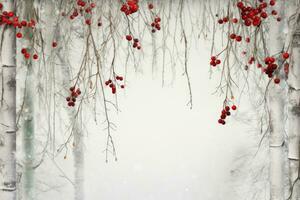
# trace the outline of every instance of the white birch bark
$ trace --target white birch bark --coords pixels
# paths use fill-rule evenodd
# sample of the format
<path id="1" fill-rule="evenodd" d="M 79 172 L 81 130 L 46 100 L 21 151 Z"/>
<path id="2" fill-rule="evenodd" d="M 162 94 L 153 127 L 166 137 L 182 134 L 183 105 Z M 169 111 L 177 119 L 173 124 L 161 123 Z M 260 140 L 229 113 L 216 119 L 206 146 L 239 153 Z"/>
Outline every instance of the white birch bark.
<path id="1" fill-rule="evenodd" d="M 270 155 L 270 169 L 269 173 L 270 193 L 270 200 L 284 200 L 284 135 L 285 131 L 284 120 L 284 112 L 285 98 L 286 94 L 283 81 L 282 80 L 280 85 L 272 83 L 268 89 L 268 97 L 267 101 L 269 110 L 270 128 L 270 139 L 269 143 Z M 269 54 L 273 56 L 281 52 L 284 45 L 282 31 L 284 27 L 284 20 L 278 23 L 274 18 L 270 22 L 270 26 L 269 47 Z M 281 1 L 276 1 L 276 6 L 274 9 L 278 11 L 280 16 L 283 16 L 284 12 L 284 3 Z M 278 64 L 280 64 L 280 59 Z"/>
<path id="2" fill-rule="evenodd" d="M 16 47 L 15 28 L 11 27 L 5 27 L 4 31 L 3 38 L 1 53 L 2 71 L 2 91 L 0 113 L 0 138 L 0 180 L 0 199 L 7 200 L 16 200 L 16 161 L 15 157 L 16 149 Z M 15 5 L 13 0 L 6 0 L 2 2 L 4 6 L 3 10 L 11 11 L 15 11 Z"/>
<path id="3" fill-rule="evenodd" d="M 291 60 L 288 78 L 288 82 L 289 90 L 288 94 L 289 112 L 288 111 L 289 126 L 288 130 L 289 132 L 288 136 L 289 140 L 288 148 L 289 168 L 289 176 L 291 187 L 291 200 L 299 200 L 300 198 L 299 162 L 300 146 L 300 13 L 298 13 L 291 17 L 290 20 L 289 28 L 292 32 L 291 39 Z"/>
<path id="4" fill-rule="evenodd" d="M 35 133 L 34 122 L 34 87 L 35 77 L 33 67 L 33 63 L 32 59 L 22 61 L 24 62 L 22 63 L 27 70 L 25 82 L 24 106 L 22 115 L 23 117 L 22 138 L 23 142 L 22 141 L 23 149 L 23 157 L 22 180 L 22 199 L 29 200 L 35 200 L 34 187 L 34 155 L 35 157 L 34 144 Z M 33 0 L 25 0 L 23 5 L 24 12 L 23 17 L 28 21 L 32 19 L 34 11 L 33 6 Z M 25 29 L 24 36 L 24 47 L 32 54 L 31 50 L 33 49 L 32 44 L 32 36 L 33 32 L 32 29 Z"/>

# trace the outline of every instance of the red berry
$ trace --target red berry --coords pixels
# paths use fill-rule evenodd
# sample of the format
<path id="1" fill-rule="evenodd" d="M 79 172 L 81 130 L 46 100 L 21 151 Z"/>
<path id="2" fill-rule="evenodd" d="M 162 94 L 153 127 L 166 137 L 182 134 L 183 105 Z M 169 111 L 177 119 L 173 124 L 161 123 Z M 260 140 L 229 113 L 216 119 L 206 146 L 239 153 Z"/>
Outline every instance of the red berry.
<path id="1" fill-rule="evenodd" d="M 33 57 L 34 60 L 37 60 L 38 59 L 38 55 L 36 54 L 34 54 Z"/>
<path id="2" fill-rule="evenodd" d="M 280 78 L 275 78 L 274 81 L 275 84 L 279 84 L 280 82 Z"/>
<path id="3" fill-rule="evenodd" d="M 25 59 L 29 59 L 30 58 L 30 54 L 26 52 L 24 55 Z"/>
<path id="4" fill-rule="evenodd" d="M 243 8 L 244 6 L 243 2 L 238 2 L 237 5 L 238 8 Z"/>
<path id="5" fill-rule="evenodd" d="M 272 10 L 271 14 L 273 15 L 277 15 L 277 11 L 276 10 Z"/>
<path id="6" fill-rule="evenodd" d="M 229 111 L 230 109 L 229 105 L 228 107 L 227 105 L 225 108 L 226 111 Z"/>
<path id="7" fill-rule="evenodd" d="M 74 85 L 73 87 L 70 87 L 70 91 L 73 92 L 75 89 Z"/>
<path id="8" fill-rule="evenodd" d="M 22 22 L 21 20 L 21 25 L 25 27 L 27 26 L 27 22 L 23 20 Z"/>
<path id="9" fill-rule="evenodd" d="M 232 23 L 238 23 L 238 19 L 237 18 L 233 18 L 232 21 Z"/>
<path id="10" fill-rule="evenodd" d="M 86 19 L 85 23 L 88 25 L 91 25 L 91 19 Z"/>
<path id="11" fill-rule="evenodd" d="M 96 4 L 94 3 L 92 3 L 90 4 L 91 8 L 95 8 L 96 6 Z"/>
<path id="12" fill-rule="evenodd" d="M 274 1 L 276 0 L 271 0 L 270 3 L 271 6 L 274 6 L 276 2 Z"/>
<path id="13" fill-rule="evenodd" d="M 156 17 L 154 21 L 157 23 L 158 23 L 162 20 L 161 19 L 160 17 Z"/>
<path id="14" fill-rule="evenodd" d="M 235 38 L 237 42 L 240 42 L 242 39 L 242 37 L 240 36 L 238 36 Z"/>
<path id="15" fill-rule="evenodd" d="M 150 4 L 149 2 L 148 7 L 150 10 L 154 8 L 153 4 L 151 2 Z"/>
<path id="16" fill-rule="evenodd" d="M 236 34 L 232 33 L 230 36 L 230 39 L 235 39 L 236 38 Z"/>
<path id="17" fill-rule="evenodd" d="M 55 42 L 52 42 L 52 46 L 53 48 L 57 47 L 57 42 L 53 41 Z"/>
<path id="18" fill-rule="evenodd" d="M 288 59 L 289 57 L 289 53 L 287 52 L 286 52 L 282 53 L 283 60 L 284 59 Z"/>
<path id="19" fill-rule="evenodd" d="M 237 109 L 236 105 L 232 105 L 231 109 L 232 107 L 232 110 L 236 110 Z"/>
<path id="20" fill-rule="evenodd" d="M 268 15 L 266 12 L 262 12 L 260 16 L 265 19 L 266 17 L 267 19 Z"/>
<path id="21" fill-rule="evenodd" d="M 15 16 L 14 15 L 14 14 L 11 10 L 9 13 L 8 11 L 8 16 L 11 17 Z"/>
<path id="22" fill-rule="evenodd" d="M 23 34 L 22 36 L 22 33 L 18 32 L 16 35 L 17 38 L 22 38 Z"/>
<path id="23" fill-rule="evenodd" d="M 126 35 L 126 40 L 131 41 L 132 40 L 132 36 L 130 35 Z"/>
<path id="24" fill-rule="evenodd" d="M 72 98 L 68 97 L 67 96 L 66 101 L 70 101 L 71 99 Z"/>
<path id="25" fill-rule="evenodd" d="M 125 87 L 125 85 L 121 85 L 121 88 L 124 89 Z"/>
<path id="26" fill-rule="evenodd" d="M 210 63 L 211 66 L 215 67 L 217 65 L 215 61 L 212 60 Z"/>
<path id="27" fill-rule="evenodd" d="M 22 54 L 24 54 L 28 51 L 27 50 L 26 48 L 22 48 L 21 51 Z"/>

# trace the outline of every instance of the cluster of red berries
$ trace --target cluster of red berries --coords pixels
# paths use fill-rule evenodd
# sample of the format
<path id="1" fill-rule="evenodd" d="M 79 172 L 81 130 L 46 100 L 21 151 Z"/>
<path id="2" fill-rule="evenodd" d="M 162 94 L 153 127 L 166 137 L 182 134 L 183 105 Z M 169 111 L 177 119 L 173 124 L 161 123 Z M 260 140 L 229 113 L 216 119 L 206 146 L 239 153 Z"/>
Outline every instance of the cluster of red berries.
<path id="1" fill-rule="evenodd" d="M 29 21 L 24 20 L 20 21 L 18 16 L 16 16 L 14 12 L 10 11 L 3 11 L 0 15 L 0 26 L 3 25 L 13 26 L 13 27 L 21 29 L 22 28 L 26 28 L 26 27 L 30 28 L 34 28 L 36 24 L 35 20 L 32 19 Z M 24 35 L 20 32 L 17 32 L 16 34 L 16 38 L 22 38 L 23 36 Z M 0 10 L 2 10 L 3 6 L 0 2 Z"/>
<path id="2" fill-rule="evenodd" d="M 279 67 L 278 66 L 275 62 L 276 62 L 276 58 L 274 57 L 266 57 L 264 61 L 267 66 L 266 68 L 262 68 L 263 72 L 268 75 L 269 78 L 273 78 L 275 70 Z M 283 54 L 282 52 L 282 58 L 283 60 L 287 60 L 289 58 L 289 54 L 288 52 L 284 52 Z M 277 77 L 273 79 L 275 84 L 279 84 L 280 83 L 280 79 L 281 78 Z M 287 62 L 284 66 L 285 69 L 284 70 L 287 75 L 288 71 L 288 64 Z M 258 65 L 259 69 L 261 66 L 262 65 Z"/>
<path id="3" fill-rule="evenodd" d="M 155 33 L 157 29 L 158 31 L 162 28 L 160 26 L 161 18 L 159 17 L 155 17 L 153 23 L 152 21 L 151 25 L 153 29 L 152 28 L 152 33 Z"/>
<path id="4" fill-rule="evenodd" d="M 114 83 L 113 82 L 110 78 L 109 80 L 105 81 L 105 85 L 110 87 L 113 95 L 114 94 L 116 93 L 116 84 Z M 125 79 L 121 76 L 117 76 L 114 78 L 118 81 L 122 81 Z M 120 88 L 124 89 L 126 87 L 124 86 L 126 85 L 122 84 L 121 83 Z"/>
<path id="5" fill-rule="evenodd" d="M 92 9 L 96 7 L 96 4 L 93 2 L 88 3 L 88 2 L 81 0 L 77 0 L 77 4 L 78 8 L 74 8 L 74 9 L 71 15 L 70 14 L 70 19 L 72 20 L 79 16 L 79 13 L 82 17 L 83 16 L 85 12 L 87 14 L 85 19 L 85 23 L 88 25 L 91 25 L 92 23 L 91 19 Z M 62 15 L 64 16 L 66 15 L 63 11 Z"/>
<path id="6" fill-rule="evenodd" d="M 216 56 L 212 56 L 211 58 L 210 65 L 214 67 L 215 67 L 220 64 L 221 64 L 221 60 L 217 59 L 217 57 Z"/>
<path id="7" fill-rule="evenodd" d="M 133 14 L 133 13 L 137 12 L 139 8 L 138 1 L 139 0 L 127 0 L 127 2 L 123 4 L 120 10 L 127 15 Z"/>
<path id="8" fill-rule="evenodd" d="M 242 40 L 242 36 L 238 35 L 235 34 L 235 33 L 231 33 L 233 34 L 230 34 L 229 38 L 230 36 L 230 39 L 235 40 L 238 42 L 241 42 Z"/>
<path id="9" fill-rule="evenodd" d="M 133 46 L 132 44 L 133 48 L 137 48 L 139 51 L 141 49 L 141 45 L 140 44 L 139 39 L 131 37 L 133 36 L 131 35 L 126 35 L 126 40 L 128 41 L 132 41 L 133 39 Z"/>
<path id="10" fill-rule="evenodd" d="M 16 14 L 15 13 L 11 11 L 3 11 L 0 15 L 0 25 L 5 25 L 14 26 L 16 28 L 26 28 L 24 27 L 34 28 L 36 24 L 35 20 L 31 19 L 30 21 L 26 21 L 26 20 L 19 21 L 19 17 L 14 15 Z M 22 34 L 21 33 L 17 33 L 16 37 L 21 38 L 22 36 Z M 2 10 L 3 6 L 1 3 L 0 10 Z"/>
<path id="11" fill-rule="evenodd" d="M 229 116 L 231 115 L 230 108 L 229 106 L 225 106 L 225 108 L 221 111 L 221 115 L 219 121 L 218 119 L 218 123 L 224 125 L 226 124 L 225 119 Z M 231 109 L 235 111 L 237 109 L 236 105 L 232 105 L 231 108 Z"/>
<path id="12" fill-rule="evenodd" d="M 74 107 L 75 105 L 76 100 L 79 95 L 81 94 L 81 91 L 78 87 L 76 90 L 75 86 L 74 86 L 70 88 L 70 96 L 67 97 L 66 100 L 68 102 L 68 106 L 70 107 Z"/>
<path id="13" fill-rule="evenodd" d="M 31 55 L 30 54 L 27 50 L 26 48 L 23 48 L 22 47 L 21 52 L 26 60 L 28 60 L 29 59 Z M 38 55 L 37 54 L 33 54 L 32 58 L 35 60 L 37 60 L 38 59 Z"/>
<path id="14" fill-rule="evenodd" d="M 25 28 L 35 28 L 36 23 L 35 20 L 32 19 L 28 21 L 24 20 L 19 20 L 19 17 L 15 15 L 15 13 L 11 11 L 3 11 L 0 15 L 0 26 L 3 25 L 13 26 L 14 27 L 20 29 Z M 21 52 L 23 55 L 25 59 L 29 59 L 31 56 L 29 52 L 28 52 L 26 48 L 22 48 Z M 22 32 L 19 29 L 18 31 L 16 34 L 16 38 L 22 38 L 23 36 Z M 33 59 L 36 60 L 38 59 L 38 55 L 37 54 L 33 54 Z M 3 4 L 1 2 L 0 4 L 0 10 L 4 9 L 3 8 Z"/>
<path id="15" fill-rule="evenodd" d="M 266 10 L 270 4 L 270 6 L 274 6 L 276 2 L 275 0 L 271 0 L 269 3 L 269 4 L 263 0 L 257 0 L 260 2 L 257 7 L 253 7 L 249 5 L 246 6 L 242 1 L 237 2 L 237 6 L 241 13 L 241 17 L 243 21 L 244 25 L 249 26 L 258 26 L 261 24 L 262 20 L 268 18 L 268 14 Z M 272 10 L 271 13 L 273 16 L 277 15 L 277 11 L 276 10 Z M 277 21 L 279 21 L 282 19 L 279 17 L 278 16 Z"/>

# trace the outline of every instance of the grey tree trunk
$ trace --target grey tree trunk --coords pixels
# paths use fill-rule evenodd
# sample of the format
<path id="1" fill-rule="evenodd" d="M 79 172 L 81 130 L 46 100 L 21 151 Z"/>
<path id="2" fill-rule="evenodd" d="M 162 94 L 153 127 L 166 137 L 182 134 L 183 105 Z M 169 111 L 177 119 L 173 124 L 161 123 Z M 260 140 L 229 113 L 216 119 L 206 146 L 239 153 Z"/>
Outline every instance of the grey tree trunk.
<path id="1" fill-rule="evenodd" d="M 84 144 L 84 139 L 82 131 L 81 122 L 81 111 L 77 112 L 72 108 L 66 107 L 69 118 L 69 121 L 72 126 L 73 141 L 73 145 L 74 179 L 74 200 L 84 200 Z M 71 78 L 71 74 L 69 66 L 66 60 L 67 55 L 66 51 L 62 51 L 63 47 L 60 47 L 56 54 L 60 61 L 61 67 L 62 80 L 64 88 L 66 88 L 65 93 L 68 94 L 70 85 L 72 83 Z M 61 33 L 59 30 L 57 37 L 61 37 Z"/>
<path id="2" fill-rule="evenodd" d="M 292 32 L 291 39 L 292 40 L 291 47 L 291 59 L 288 79 L 289 93 L 288 91 L 289 110 L 288 114 L 289 122 L 289 136 L 288 134 L 289 140 L 288 148 L 289 152 L 288 154 L 289 162 L 289 176 L 291 187 L 291 200 L 300 200 L 300 185 L 299 174 L 300 170 L 299 166 L 300 158 L 299 160 L 300 148 L 300 13 L 298 13 L 290 18 L 290 31 Z"/>
<path id="3" fill-rule="evenodd" d="M 0 105 L 0 164 L 0 199 L 7 200 L 16 200 L 16 161 L 15 157 L 16 149 L 16 85 L 16 45 L 15 28 L 6 26 L 4 30 L 2 41 L 1 57 L 2 79 L 2 93 Z M 3 10 L 11 11 L 15 11 L 15 5 L 13 0 L 6 0 L 2 1 L 3 5 Z"/>
<path id="4" fill-rule="evenodd" d="M 26 200 L 35 200 L 34 189 L 34 160 L 35 156 L 34 145 L 35 132 L 34 123 L 34 89 L 35 77 L 33 67 L 33 63 L 32 58 L 28 59 L 29 60 L 24 60 L 22 64 L 26 67 L 27 71 L 25 82 L 25 89 L 23 113 L 22 112 L 23 120 L 22 134 L 23 156 L 22 185 L 22 198 Z M 34 53 L 32 40 L 33 33 L 32 29 L 24 29 L 24 42 L 23 46 L 32 54 Z M 33 8 L 33 0 L 25 0 L 23 6 L 24 12 L 23 17 L 28 21 L 33 18 L 34 9 Z"/>
<path id="5" fill-rule="evenodd" d="M 269 172 L 270 180 L 270 200 L 284 200 L 284 137 L 285 131 L 284 118 L 286 90 L 285 89 L 285 84 L 282 80 L 281 83 L 277 84 L 271 83 L 268 89 L 268 96 L 267 101 L 269 110 L 270 128 L 270 139 L 269 143 L 270 155 L 270 174 Z M 284 20 L 278 23 L 275 19 L 271 19 L 270 26 L 269 47 L 268 45 L 270 55 L 277 55 L 281 52 L 284 45 L 284 41 L 282 31 L 284 27 Z M 278 11 L 280 16 L 284 16 L 284 2 L 277 0 L 275 9 Z M 282 61 L 281 56 L 278 60 L 278 64 L 282 66 Z M 282 76 L 279 78 L 284 79 Z"/>

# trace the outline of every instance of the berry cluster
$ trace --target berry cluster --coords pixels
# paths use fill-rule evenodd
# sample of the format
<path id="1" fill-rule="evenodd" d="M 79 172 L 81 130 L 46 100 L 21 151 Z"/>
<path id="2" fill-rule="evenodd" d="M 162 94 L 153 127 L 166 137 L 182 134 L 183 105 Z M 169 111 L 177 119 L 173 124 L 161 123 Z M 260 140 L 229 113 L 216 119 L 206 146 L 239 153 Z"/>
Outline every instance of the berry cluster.
<path id="1" fill-rule="evenodd" d="M 75 86 L 74 86 L 70 88 L 70 96 L 67 97 L 66 100 L 68 102 L 68 106 L 70 107 L 74 107 L 75 105 L 76 100 L 79 95 L 81 94 L 81 91 L 78 87 L 76 90 Z"/>
<path id="2" fill-rule="evenodd" d="M 221 64 L 221 60 L 217 59 L 217 57 L 216 56 L 212 56 L 211 58 L 210 65 L 214 67 L 215 67 L 220 64 Z"/>
<path id="3" fill-rule="evenodd" d="M 238 42 L 241 42 L 242 41 L 242 37 L 239 35 L 237 35 L 233 33 L 231 35 L 230 33 L 230 37 L 229 35 L 230 39 L 235 40 Z"/>
<path id="4" fill-rule="evenodd" d="M 138 11 L 139 7 L 138 2 L 138 0 L 127 0 L 127 2 L 123 4 L 120 10 L 128 16 L 129 15 L 134 13 Z"/>
<path id="5" fill-rule="evenodd" d="M 279 67 L 278 66 L 275 62 L 276 62 L 276 58 L 274 57 L 266 57 L 264 60 L 264 61 L 267 66 L 264 68 L 262 68 L 263 72 L 267 75 L 268 75 L 269 78 L 273 78 L 275 70 Z M 289 53 L 287 52 L 285 52 L 281 54 L 282 58 L 284 61 L 288 59 L 289 57 Z M 275 84 L 279 84 L 280 82 L 280 78 L 277 77 L 273 79 Z M 284 68 L 285 73 L 287 74 L 288 72 L 288 63 L 285 63 Z M 259 69 L 261 66 L 261 64 L 258 64 Z"/>
<path id="6" fill-rule="evenodd" d="M 0 26 L 3 25 L 14 26 L 15 28 L 19 28 L 19 29 L 28 27 L 29 28 L 34 28 L 36 24 L 35 20 L 31 19 L 30 21 L 26 21 L 26 20 L 19 21 L 19 17 L 14 15 L 16 14 L 15 13 L 11 11 L 3 11 L 0 15 Z M 18 32 L 16 35 L 17 38 L 22 38 L 22 36 L 23 36 L 21 32 Z M 0 2 L 0 10 L 2 10 L 3 6 Z"/>
<path id="7" fill-rule="evenodd" d="M 17 30 L 16 37 L 17 38 L 23 38 L 23 33 L 22 35 L 21 29 L 28 28 L 35 28 L 36 23 L 35 20 L 32 19 L 28 21 L 24 20 L 19 20 L 19 17 L 15 15 L 15 13 L 11 11 L 2 11 L 2 13 L 0 13 L 0 25 L 12 26 L 21 30 Z M 31 56 L 27 49 L 23 48 L 22 48 L 21 52 L 26 60 L 28 60 Z M 33 54 L 32 58 L 35 60 L 39 59 L 37 54 Z M 0 4 L 0 10 L 4 9 L 3 8 L 3 4 L 1 2 Z"/>
<path id="8" fill-rule="evenodd" d="M 259 5 L 258 3 L 257 7 L 253 7 L 250 5 L 246 5 L 241 1 L 240 0 L 237 4 L 237 6 L 240 11 L 241 15 L 241 19 L 242 19 L 245 26 L 259 26 L 264 19 L 268 18 L 268 14 L 266 10 L 269 6 L 273 6 L 277 3 L 276 2 L 275 0 L 271 0 L 269 3 L 269 4 L 263 0 L 259 0 Z M 276 10 L 272 10 L 271 13 L 271 15 L 275 16 L 277 15 L 277 11 Z M 282 19 L 279 17 L 278 16 L 277 21 L 279 21 Z"/>
<path id="9" fill-rule="evenodd" d="M 134 38 L 134 40 L 132 36 L 133 35 L 126 35 L 126 40 L 128 41 L 132 41 L 133 40 L 133 46 L 132 44 L 133 48 L 137 48 L 139 51 L 141 48 L 141 46 L 139 40 L 140 39 Z"/>
<path id="10" fill-rule="evenodd" d="M 105 85 L 110 87 L 113 95 L 114 94 L 116 93 L 116 84 L 117 86 L 116 82 L 114 83 L 110 78 L 109 80 L 105 81 Z M 120 82 L 124 80 L 125 79 L 121 76 L 117 76 L 116 75 L 115 80 L 120 81 Z M 124 86 L 126 85 L 122 84 L 121 83 L 120 88 L 124 89 L 126 87 Z"/>
<path id="11" fill-rule="evenodd" d="M 229 106 L 225 106 L 225 108 L 221 111 L 221 115 L 219 121 L 218 119 L 218 123 L 224 125 L 226 124 L 225 119 L 229 116 L 231 115 L 230 108 Z M 231 109 L 235 111 L 237 109 L 236 105 L 232 105 L 231 108 Z"/>
<path id="12" fill-rule="evenodd" d="M 26 48 L 23 48 L 22 47 L 21 52 L 26 60 L 28 60 L 29 59 L 31 55 L 30 54 L 27 50 Z M 37 60 L 38 59 L 38 55 L 37 54 L 33 54 L 32 58 L 35 60 Z"/>
<path id="13" fill-rule="evenodd" d="M 158 31 L 162 28 L 160 26 L 161 18 L 159 17 L 155 17 L 153 22 L 151 23 L 152 29 L 152 33 L 155 33 L 157 29 Z"/>
<path id="14" fill-rule="evenodd" d="M 83 16 L 85 12 L 86 15 L 85 18 L 85 22 L 87 25 L 91 25 L 92 24 L 91 17 L 92 11 L 96 6 L 96 4 L 92 2 L 89 2 L 91 3 L 81 0 L 77 0 L 77 8 L 74 8 L 73 12 L 72 13 L 69 18 L 72 20 L 79 16 L 79 13 L 82 17 Z M 63 11 L 62 15 L 64 16 L 66 15 Z"/>

